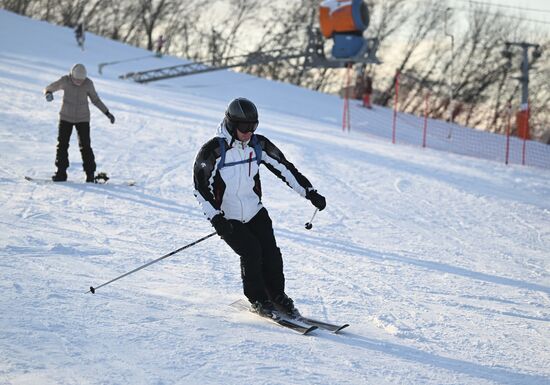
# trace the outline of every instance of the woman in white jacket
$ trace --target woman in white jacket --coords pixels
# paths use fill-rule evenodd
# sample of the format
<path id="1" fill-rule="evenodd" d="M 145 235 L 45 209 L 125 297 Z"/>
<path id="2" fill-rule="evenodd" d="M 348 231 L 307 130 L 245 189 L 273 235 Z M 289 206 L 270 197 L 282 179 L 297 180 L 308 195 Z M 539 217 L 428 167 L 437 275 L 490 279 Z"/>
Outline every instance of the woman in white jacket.
<path id="1" fill-rule="evenodd" d="M 311 201 L 314 206 L 323 211 L 326 205 L 325 198 L 316 192 L 307 178 L 303 176 L 275 145 L 265 137 L 254 133 L 258 125 L 258 113 L 255 105 L 246 98 L 236 98 L 228 105 L 224 119 L 218 128 L 217 136 L 203 145 L 196 158 L 193 173 L 196 196 L 206 216 L 221 237 L 241 257 L 241 271 L 244 293 L 252 305 L 253 309 L 262 315 L 271 316 L 274 309 L 285 312 L 290 315 L 299 315 L 292 299 L 285 294 L 282 256 L 275 239 L 271 220 L 266 209 L 262 204 L 262 194 L 259 171 L 260 164 L 264 165 L 272 172 L 300 195 Z"/>

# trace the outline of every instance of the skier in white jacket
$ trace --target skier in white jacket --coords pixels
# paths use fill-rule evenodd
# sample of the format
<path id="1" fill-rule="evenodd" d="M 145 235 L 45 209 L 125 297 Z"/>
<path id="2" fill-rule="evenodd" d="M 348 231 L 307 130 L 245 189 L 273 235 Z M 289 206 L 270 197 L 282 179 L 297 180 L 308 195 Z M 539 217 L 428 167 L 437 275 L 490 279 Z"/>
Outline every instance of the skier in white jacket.
<path id="1" fill-rule="evenodd" d="M 245 295 L 251 303 L 254 310 L 260 314 L 270 316 L 275 309 L 294 316 L 299 314 L 292 299 L 286 295 L 282 256 L 275 239 L 271 220 L 266 209 L 262 204 L 262 194 L 259 171 L 260 164 L 264 165 L 272 172 L 300 195 L 311 201 L 316 208 L 323 210 L 326 206 L 325 198 L 316 191 L 306 177 L 303 176 L 275 145 L 264 136 L 255 134 L 258 123 L 258 113 L 256 107 L 250 100 L 243 98 L 236 98 L 228 105 L 224 118 L 217 130 L 217 136 L 203 145 L 196 158 L 193 171 L 195 194 L 205 215 L 225 242 L 241 257 L 241 276 Z"/>

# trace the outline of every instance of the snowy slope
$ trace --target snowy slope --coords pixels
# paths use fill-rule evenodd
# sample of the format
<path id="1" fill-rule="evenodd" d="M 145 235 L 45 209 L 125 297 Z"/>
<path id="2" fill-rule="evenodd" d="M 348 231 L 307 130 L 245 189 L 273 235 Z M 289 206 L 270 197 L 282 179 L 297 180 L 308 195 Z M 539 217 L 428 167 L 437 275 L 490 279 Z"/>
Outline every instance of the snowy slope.
<path id="1" fill-rule="evenodd" d="M 0 384 L 544 384 L 550 383 L 550 173 L 546 170 L 518 167 L 388 143 L 354 131 L 344 135 L 340 131 L 341 102 L 338 98 L 227 71 L 142 85 L 117 79 L 120 73 L 181 63 L 178 58 L 148 59 L 105 67 L 103 77 L 96 72 L 99 63 L 144 56 L 147 52 L 87 34 L 87 51 L 78 50 L 71 30 L 0 11 L 0 326 Z M 256 100 L 260 111 L 260 132 L 271 138 L 327 198 L 328 208 L 316 216 L 311 232 L 303 228 L 314 208 L 263 168 L 264 202 L 274 220 L 276 235 L 284 257 L 288 291 L 304 314 L 351 323 L 350 330 L 340 336 L 318 331 L 306 338 L 244 313 L 235 313 L 226 305 L 242 297 L 238 258 L 217 236 L 99 290 L 95 295 L 85 294 L 91 284 L 95 286 L 212 232 L 192 194 L 191 169 L 197 149 L 212 136 L 229 99 L 241 95 Z M 24 181 L 23 175 L 46 177 L 53 172 L 60 93 L 51 104 L 43 99 L 41 89 L 67 71 L 74 62 L 85 62 L 101 97 L 118 119 L 114 126 L 92 106 L 92 142 L 99 170 L 109 172 L 113 183 L 102 186 L 81 183 L 37 184 Z M 84 179 L 77 142 L 73 135 L 70 151 L 69 179 L 79 182 Z M 131 179 L 139 181 L 134 188 L 115 183 Z"/>

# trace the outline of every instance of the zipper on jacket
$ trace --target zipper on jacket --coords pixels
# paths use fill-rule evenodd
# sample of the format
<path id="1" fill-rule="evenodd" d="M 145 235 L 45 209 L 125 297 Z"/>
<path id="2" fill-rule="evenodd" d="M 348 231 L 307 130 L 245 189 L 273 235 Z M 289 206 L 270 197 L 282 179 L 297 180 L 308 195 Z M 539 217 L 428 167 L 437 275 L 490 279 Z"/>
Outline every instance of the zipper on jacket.
<path id="1" fill-rule="evenodd" d="M 241 209 L 241 222 L 244 223 L 244 206 L 242 201 L 239 196 L 240 188 L 241 188 L 242 168 L 238 166 L 239 174 L 238 172 L 239 183 L 236 196 L 240 203 Z M 245 160 L 241 158 L 245 158 L 244 149 L 244 144 L 241 149 L 242 149 L 242 153 L 239 152 L 241 160 Z"/>

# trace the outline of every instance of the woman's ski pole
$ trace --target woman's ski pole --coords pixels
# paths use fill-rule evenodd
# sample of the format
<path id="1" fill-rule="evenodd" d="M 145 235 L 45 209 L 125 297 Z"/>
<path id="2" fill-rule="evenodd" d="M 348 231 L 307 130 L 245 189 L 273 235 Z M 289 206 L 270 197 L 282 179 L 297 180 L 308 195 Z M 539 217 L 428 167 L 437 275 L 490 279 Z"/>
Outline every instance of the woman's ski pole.
<path id="1" fill-rule="evenodd" d="M 147 263 L 135 269 L 113 279 L 96 287 L 90 286 L 90 290 L 86 293 L 90 292 L 94 295 L 96 290 L 118 280 L 122 278 L 140 270 L 157 262 L 161 260 L 169 257 L 185 249 L 195 245 L 217 234 L 214 232 L 212 233 L 184 246 L 165 255 Z"/>
<path id="2" fill-rule="evenodd" d="M 314 213 L 310 221 L 305 224 L 305 228 L 308 230 L 310 230 L 312 227 L 312 222 L 315 216 L 318 211 L 318 210 L 317 208 L 314 212 Z"/>

